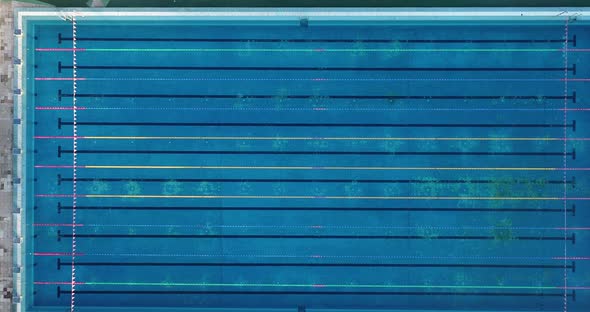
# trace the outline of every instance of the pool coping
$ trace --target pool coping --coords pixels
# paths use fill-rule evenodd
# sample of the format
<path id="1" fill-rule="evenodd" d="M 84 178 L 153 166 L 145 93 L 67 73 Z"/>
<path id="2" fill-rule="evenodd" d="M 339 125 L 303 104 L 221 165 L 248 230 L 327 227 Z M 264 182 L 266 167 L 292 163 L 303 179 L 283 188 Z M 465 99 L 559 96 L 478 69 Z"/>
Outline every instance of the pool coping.
<path id="1" fill-rule="evenodd" d="M 231 19 L 258 18 L 262 17 L 266 19 L 305 18 L 326 20 L 335 19 L 357 20 L 376 19 L 398 20 L 419 19 L 440 20 L 474 18 L 478 17 L 496 19 L 510 19 L 514 18 L 535 19 L 545 19 L 550 18 L 559 19 L 567 16 L 584 19 L 588 19 L 590 12 L 590 7 L 580 8 L 516 8 L 483 8 L 479 9 L 437 8 L 337 8 L 330 9 L 310 8 L 242 8 L 229 10 L 224 8 L 166 9 L 96 9 L 74 8 L 37 9 L 15 9 L 16 28 L 21 29 L 23 25 L 23 20 L 28 17 L 55 17 L 63 19 L 73 15 L 79 18 L 143 18 L 156 17 L 165 19 L 174 18 L 197 18 L 201 19 L 214 18 L 218 20 L 226 18 Z"/>
<path id="2" fill-rule="evenodd" d="M 136 21 L 147 20 L 157 17 L 161 20 L 177 21 L 182 20 L 201 20 L 206 21 L 217 20 L 258 20 L 263 17 L 266 21 L 274 20 L 300 22 L 303 18 L 312 21 L 364 21 L 369 20 L 376 21 L 462 21 L 478 19 L 495 20 L 560 21 L 567 19 L 590 20 L 590 7 L 582 8 L 526 8 L 521 8 L 401 8 L 381 9 L 369 8 L 267 8 L 239 9 L 217 8 L 137 9 L 47 8 L 14 8 L 14 17 L 14 129 L 13 172 L 15 181 L 28 181 L 31 177 L 27 175 L 26 166 L 27 145 L 25 141 L 27 128 L 25 88 L 26 74 L 24 70 L 27 61 L 25 55 L 26 21 L 30 19 L 49 20 L 69 20 L 73 18 L 87 20 L 131 20 Z M 26 302 L 30 295 L 26 293 L 27 277 L 24 271 L 27 239 L 26 226 L 27 210 L 25 196 L 25 182 L 14 183 L 13 196 L 13 250 L 14 310 L 18 312 L 25 311 Z M 61 311 L 64 307 L 37 307 L 32 310 L 45 311 Z M 104 311 L 101 307 L 79 307 L 83 311 Z M 341 312 L 358 310 L 309 309 L 306 311 L 337 311 Z M 107 308 L 113 311 L 134 311 L 135 308 L 114 308 Z M 295 309 L 264 309 L 268 312 L 294 311 Z M 141 308 L 136 311 L 160 311 L 164 308 Z M 197 309 L 201 311 L 229 311 L 229 309 Z M 232 309 L 232 311 L 253 311 L 256 309 Z M 165 309 L 172 312 L 176 308 Z"/>

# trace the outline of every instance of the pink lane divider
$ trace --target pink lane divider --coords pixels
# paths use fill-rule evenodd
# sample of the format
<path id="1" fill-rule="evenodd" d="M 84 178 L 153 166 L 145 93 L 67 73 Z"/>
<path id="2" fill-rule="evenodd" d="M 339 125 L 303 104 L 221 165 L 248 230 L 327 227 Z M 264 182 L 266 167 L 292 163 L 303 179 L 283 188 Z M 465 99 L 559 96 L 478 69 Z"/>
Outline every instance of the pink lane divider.
<path id="1" fill-rule="evenodd" d="M 36 48 L 35 51 L 44 52 L 61 52 L 86 51 L 86 49 L 84 48 L 43 48 Z"/>
<path id="2" fill-rule="evenodd" d="M 546 168 L 549 170 L 556 171 L 560 171 L 564 170 L 569 171 L 590 171 L 590 167 L 574 167 L 562 168 L 556 167 Z M 73 166 L 71 165 L 35 165 L 34 168 L 54 168 L 52 169 L 59 168 L 73 168 Z M 312 169 L 317 170 L 325 169 L 323 168 L 325 167 L 318 166 L 316 167 L 312 167 Z M 80 168 L 87 168 L 87 166 L 85 165 L 78 165 L 75 167 Z M 570 199 L 577 199 L 575 198 L 567 198 Z"/>
<path id="3" fill-rule="evenodd" d="M 74 254 L 70 252 L 34 252 L 33 255 L 36 256 L 71 256 L 73 255 L 78 256 L 82 256 L 85 254 L 81 253 L 76 253 Z"/>
<path id="4" fill-rule="evenodd" d="M 70 169 L 74 167 L 71 165 L 36 165 L 33 167 L 38 168 L 49 168 L 53 169 L 64 168 L 68 168 Z M 86 168 L 86 166 L 82 165 L 77 165 L 77 168 Z"/>
<path id="5" fill-rule="evenodd" d="M 49 227 L 56 226 L 71 227 L 75 227 L 73 226 L 79 227 L 84 225 L 82 224 L 78 224 L 60 223 L 36 223 L 32 225 L 35 227 Z"/>
<path id="6" fill-rule="evenodd" d="M 86 139 L 86 136 L 34 136 L 35 139 Z M 80 167 L 79 165 L 78 167 Z"/>
<path id="7" fill-rule="evenodd" d="M 73 196 L 73 194 L 35 194 L 35 197 L 48 198 L 72 198 Z M 78 196 L 80 196 L 79 194 Z"/>
<path id="8" fill-rule="evenodd" d="M 46 81 L 72 81 L 75 79 L 72 77 L 36 77 L 35 80 Z M 74 78 L 77 80 L 86 80 L 86 78 Z"/>
<path id="9" fill-rule="evenodd" d="M 34 136 L 35 139 L 74 139 L 74 138 L 78 139 L 82 139 L 85 137 L 77 136 Z"/>
<path id="10" fill-rule="evenodd" d="M 39 106 L 34 108 L 36 109 L 34 110 L 73 110 L 73 107 L 55 106 Z M 82 110 L 87 109 L 84 107 L 76 107 L 76 110 Z"/>
<path id="11" fill-rule="evenodd" d="M 50 281 L 35 281 L 34 284 L 39 285 L 70 285 L 74 284 L 77 285 L 81 285 L 86 284 L 83 282 L 74 282 L 74 283 L 70 281 L 68 282 Z"/>

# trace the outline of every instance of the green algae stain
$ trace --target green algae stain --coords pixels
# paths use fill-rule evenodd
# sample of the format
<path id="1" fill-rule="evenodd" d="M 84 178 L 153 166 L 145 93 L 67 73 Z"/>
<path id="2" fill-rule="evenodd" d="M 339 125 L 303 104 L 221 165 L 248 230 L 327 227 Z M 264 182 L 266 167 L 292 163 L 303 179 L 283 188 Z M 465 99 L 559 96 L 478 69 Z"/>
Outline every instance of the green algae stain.
<path id="1" fill-rule="evenodd" d="M 183 189 L 183 184 L 177 181 L 171 180 L 166 182 L 165 182 L 162 187 L 162 193 L 165 195 L 176 195 L 181 193 Z"/>
<path id="2" fill-rule="evenodd" d="M 95 180 L 87 187 L 87 193 L 90 194 L 103 194 L 107 193 L 111 190 L 111 186 L 107 183 L 103 181 Z"/>
<path id="3" fill-rule="evenodd" d="M 134 181 L 129 181 L 123 185 L 123 189 L 126 195 L 139 195 L 142 193 L 142 189 L 140 184 L 138 182 Z"/>
<path id="4" fill-rule="evenodd" d="M 491 230 L 495 241 L 498 242 L 506 242 L 511 240 L 514 239 L 514 236 L 512 228 L 513 224 L 512 225 L 512 220 L 507 218 L 503 218 L 505 219 L 500 220 L 495 224 L 493 229 Z"/>

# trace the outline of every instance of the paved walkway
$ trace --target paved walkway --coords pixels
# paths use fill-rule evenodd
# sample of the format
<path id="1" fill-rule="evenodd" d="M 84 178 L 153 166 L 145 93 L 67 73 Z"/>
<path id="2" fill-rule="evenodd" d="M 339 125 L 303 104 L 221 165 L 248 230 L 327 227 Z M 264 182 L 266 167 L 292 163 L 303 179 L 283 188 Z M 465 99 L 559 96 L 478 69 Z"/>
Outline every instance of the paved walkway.
<path id="1" fill-rule="evenodd" d="M 30 6 L 32 5 L 12 1 L 0 0 L 0 10 L 1 14 L 0 19 L 0 288 L 2 288 L 2 296 L 0 296 L 0 311 L 11 311 L 12 285 L 12 187 L 11 183 L 12 179 L 12 140 L 13 100 L 12 95 L 13 83 L 12 79 L 13 75 L 13 7 Z"/>
<path id="2" fill-rule="evenodd" d="M 12 1 L 0 1 L 0 12 L 2 12 L 0 19 L 0 64 L 1 68 L 0 73 L 0 286 L 3 290 L 3 294 L 0 298 L 0 311 L 10 311 L 10 301 L 12 290 L 12 224 L 11 220 L 12 200 L 12 189 L 11 185 L 12 175 L 12 160 L 11 156 L 12 136 L 12 107 L 13 101 L 12 96 L 13 56 L 12 31 L 13 27 L 12 6 Z"/>

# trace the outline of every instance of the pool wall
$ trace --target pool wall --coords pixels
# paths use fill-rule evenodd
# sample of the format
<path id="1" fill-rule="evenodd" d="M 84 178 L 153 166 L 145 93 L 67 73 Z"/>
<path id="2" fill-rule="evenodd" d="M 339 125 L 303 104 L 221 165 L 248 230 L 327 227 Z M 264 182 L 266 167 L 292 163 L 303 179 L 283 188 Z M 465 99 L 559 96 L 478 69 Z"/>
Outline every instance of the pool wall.
<path id="1" fill-rule="evenodd" d="M 106 9 L 102 10 L 82 9 L 15 9 L 15 46 L 14 143 L 14 175 L 17 182 L 14 186 L 14 299 L 16 311 L 63 311 L 63 307 L 34 307 L 29 301 L 33 294 L 28 280 L 33 280 L 31 266 L 26 255 L 32 248 L 32 238 L 26 227 L 32 222 L 30 214 L 33 190 L 32 163 L 29 158 L 34 150 L 33 143 L 26 140 L 30 127 L 34 121 L 30 117 L 32 108 L 27 105 L 27 94 L 35 93 L 27 77 L 26 65 L 35 61 L 27 58 L 27 24 L 32 21 L 66 21 L 73 16 L 86 22 L 111 20 L 112 21 L 144 21 L 156 18 L 172 21 L 245 20 L 254 21 L 260 20 L 298 23 L 302 19 L 308 19 L 311 24 L 315 22 L 364 21 L 387 22 L 458 21 L 465 22 L 486 20 L 495 21 L 562 21 L 566 18 L 575 19 L 581 22 L 590 20 L 590 8 L 538 8 L 482 9 L 478 10 L 470 9 L 333 9 L 329 10 L 319 9 L 202 9 Z M 137 308 L 108 308 L 113 311 L 160 311 L 161 309 Z M 80 311 L 105 311 L 100 307 L 76 307 Z M 226 309 L 203 309 L 199 311 L 230 311 Z M 274 309 L 265 311 L 298 311 L 294 309 Z M 307 309 L 308 311 L 328 311 L 317 309 Z M 182 310 L 170 308 L 166 311 Z M 342 312 L 354 310 L 337 310 Z"/>

